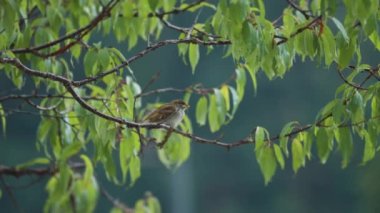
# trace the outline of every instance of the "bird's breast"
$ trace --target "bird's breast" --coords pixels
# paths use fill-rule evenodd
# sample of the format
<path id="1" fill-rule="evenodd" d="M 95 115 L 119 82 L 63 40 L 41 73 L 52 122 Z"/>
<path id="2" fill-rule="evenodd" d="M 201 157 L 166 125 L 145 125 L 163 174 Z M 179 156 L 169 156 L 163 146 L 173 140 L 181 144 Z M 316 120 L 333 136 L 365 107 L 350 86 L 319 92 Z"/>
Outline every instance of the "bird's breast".
<path id="1" fill-rule="evenodd" d="M 184 115 L 184 111 L 182 110 L 178 110 L 178 111 L 172 114 L 173 115 L 169 117 L 166 122 L 163 122 L 166 124 L 174 128 L 182 121 Z"/>

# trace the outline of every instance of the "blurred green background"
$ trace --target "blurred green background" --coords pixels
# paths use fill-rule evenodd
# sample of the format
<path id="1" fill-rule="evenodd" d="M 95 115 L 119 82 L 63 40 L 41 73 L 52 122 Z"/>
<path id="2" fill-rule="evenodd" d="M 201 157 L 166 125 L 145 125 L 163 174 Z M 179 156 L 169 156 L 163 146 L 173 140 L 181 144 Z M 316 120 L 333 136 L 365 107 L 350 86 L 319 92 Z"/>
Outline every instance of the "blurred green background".
<path id="1" fill-rule="evenodd" d="M 316 154 L 296 175 L 293 172 L 289 161 L 284 171 L 278 170 L 270 185 L 265 186 L 253 152 L 253 145 L 247 145 L 228 150 L 216 146 L 193 143 L 190 159 L 181 167 L 174 171 L 167 170 L 158 160 L 154 146 L 145 149 L 142 157 L 142 176 L 133 188 L 116 186 L 108 182 L 102 174 L 102 169 L 98 169 L 99 181 L 113 196 L 131 206 L 149 190 L 161 201 L 163 212 L 182 213 L 197 212 L 201 213 L 216 212 L 220 213 L 243 212 L 380 212 L 380 164 L 379 157 L 364 166 L 360 166 L 363 147 L 362 141 L 356 138 L 352 164 L 345 170 L 340 169 L 340 155 L 335 151 L 325 166 L 318 161 Z M 263 73 L 258 74 L 258 93 L 254 95 L 250 80 L 248 81 L 246 95 L 233 121 L 217 134 L 210 134 L 208 127 L 199 127 L 195 122 L 194 115 L 197 96 L 193 95 L 190 102 L 193 107 L 188 111 L 193 124 L 195 134 L 209 138 L 217 138 L 223 133 L 225 141 L 233 141 L 244 137 L 257 125 L 264 126 L 274 135 L 278 134 L 284 124 L 295 119 L 302 124 L 313 122 L 317 113 L 334 95 L 336 87 L 343 83 L 337 74 L 335 65 L 329 68 L 323 67 L 316 62 L 304 61 L 297 59 L 294 66 L 284 79 L 267 80 Z M 217 47 L 209 56 L 202 46 L 201 59 L 194 75 L 192 75 L 190 66 L 183 63 L 178 54 L 176 46 L 169 46 L 158 50 L 137 61 L 131 66 L 139 83 L 144 86 L 158 70 L 162 76 L 150 89 L 166 87 L 184 88 L 193 84 L 201 83 L 207 87 L 219 86 L 234 72 L 234 64 L 230 58 L 222 59 L 225 48 Z M 16 114 L 8 117 L 7 136 L 0 136 L 0 164 L 11 166 L 44 154 L 35 150 L 35 134 L 39 118 L 34 115 Z M 3 180 L 10 186 L 19 207 L 15 207 L 11 198 L 3 188 L 0 203 L 0 212 L 41 212 L 46 195 L 44 188 L 48 178 L 24 177 L 16 178 L 2 176 Z M 104 46 L 115 46 L 129 57 L 146 46 L 145 42 L 128 52 L 126 43 L 117 44 L 112 36 L 105 38 L 100 35 L 91 39 L 95 42 L 102 41 Z M 362 49 L 364 63 L 377 65 L 380 54 L 370 44 Z M 169 93 L 163 95 L 144 99 L 144 103 L 156 101 L 169 101 L 183 96 L 177 93 Z M 286 5 L 284 1 L 275 5 L 267 5 L 269 17 L 276 18 Z M 0 95 L 9 94 L 13 86 L 0 72 Z M 191 26 L 194 16 L 180 14 L 173 22 L 182 26 Z M 95 212 L 108 212 L 112 205 L 101 196 Z M 166 29 L 161 38 L 175 38 L 179 35 Z M 206 17 L 209 11 L 202 11 L 201 19 Z M 29 84 L 21 93 L 27 93 L 30 89 Z M 18 105 L 11 103 L 5 103 L 7 108 Z M 28 186 L 35 179 L 35 184 Z"/>

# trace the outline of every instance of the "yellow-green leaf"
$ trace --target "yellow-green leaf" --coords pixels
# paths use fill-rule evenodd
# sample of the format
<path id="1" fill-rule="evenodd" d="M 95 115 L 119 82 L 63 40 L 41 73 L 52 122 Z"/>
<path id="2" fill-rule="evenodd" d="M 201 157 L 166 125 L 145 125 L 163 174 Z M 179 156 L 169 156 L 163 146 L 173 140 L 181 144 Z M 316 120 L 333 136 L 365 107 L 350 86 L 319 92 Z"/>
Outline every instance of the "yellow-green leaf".
<path id="1" fill-rule="evenodd" d="M 83 161 L 84 161 L 86 168 L 84 174 L 84 176 L 83 176 L 85 180 L 90 180 L 92 178 L 93 174 L 93 166 L 91 160 L 85 155 L 83 154 L 80 156 Z"/>
<path id="2" fill-rule="evenodd" d="M 301 143 L 296 137 L 292 142 L 292 164 L 293 170 L 296 174 L 299 169 L 299 168 L 304 166 L 305 164 L 305 156 L 302 144 Z"/>
<path id="3" fill-rule="evenodd" d="M 1 102 L 0 105 L 0 114 L 1 122 L 4 136 L 6 133 L 6 121 L 5 112 L 3 108 Z"/>
<path id="4" fill-rule="evenodd" d="M 284 152 L 287 157 L 289 156 L 288 145 L 288 143 L 289 137 L 287 136 L 286 135 L 292 132 L 294 128 L 298 123 L 297 121 L 292 121 L 288 123 L 282 128 L 280 135 L 279 142 L 280 146 Z"/>
<path id="5" fill-rule="evenodd" d="M 324 164 L 326 163 L 328 158 L 331 151 L 333 140 L 332 142 L 332 138 L 327 132 L 324 128 L 319 128 L 316 137 L 316 143 L 317 147 L 318 155 L 320 159 L 322 164 Z"/>
<path id="6" fill-rule="evenodd" d="M 196 119 L 198 124 L 202 126 L 205 125 L 207 116 L 208 108 L 208 104 L 207 97 L 203 96 L 198 100 L 198 102 L 196 106 Z"/>
<path id="7" fill-rule="evenodd" d="M 211 132 L 215 132 L 220 128 L 221 124 L 219 121 L 218 117 L 218 113 L 216 101 L 216 98 L 214 94 L 210 94 L 209 97 L 209 106 L 208 115 L 208 119 L 210 130 Z"/>
<path id="8" fill-rule="evenodd" d="M 285 162 L 283 154 L 280 147 L 276 144 L 273 145 L 275 154 L 277 161 L 281 168 L 282 169 L 286 168 L 285 167 Z"/>
<path id="9" fill-rule="evenodd" d="M 342 155 L 342 168 L 346 168 L 350 160 L 352 154 L 353 148 L 353 141 L 351 133 L 348 127 L 342 127 L 344 128 L 339 128 L 337 132 L 336 131 L 337 137 L 336 137 L 338 145 L 338 149 L 339 149 Z"/>
<path id="10" fill-rule="evenodd" d="M 194 74 L 196 66 L 197 66 L 199 59 L 200 56 L 199 51 L 199 45 L 195 44 L 189 44 L 189 59 L 193 74 Z"/>
<path id="11" fill-rule="evenodd" d="M 229 89 L 228 85 L 224 84 L 223 84 L 220 90 L 220 91 L 224 98 L 225 102 L 226 110 L 229 111 L 230 109 L 230 102 Z"/>
<path id="12" fill-rule="evenodd" d="M 274 175 L 275 174 L 277 165 L 274 150 L 270 145 L 265 145 L 259 149 L 261 150 L 257 152 L 256 153 L 256 158 L 259 165 L 261 171 L 264 177 L 264 181 L 266 185 L 268 184 Z"/>
<path id="13" fill-rule="evenodd" d="M 16 166 L 17 169 L 21 169 L 25 168 L 38 164 L 43 164 L 45 165 L 50 163 L 50 160 L 48 158 L 42 157 L 37 157 L 39 158 L 35 158 L 24 163 L 20 164 Z"/>

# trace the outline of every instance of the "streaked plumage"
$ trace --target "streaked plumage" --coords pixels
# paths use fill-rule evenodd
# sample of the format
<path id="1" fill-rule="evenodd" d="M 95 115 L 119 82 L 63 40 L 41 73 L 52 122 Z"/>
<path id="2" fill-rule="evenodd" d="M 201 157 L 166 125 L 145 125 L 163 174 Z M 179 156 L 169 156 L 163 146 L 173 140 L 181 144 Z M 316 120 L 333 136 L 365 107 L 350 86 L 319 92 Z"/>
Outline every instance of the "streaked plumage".
<path id="1" fill-rule="evenodd" d="M 165 124 L 170 126 L 174 128 L 182 121 L 186 109 L 190 106 L 183 101 L 181 100 L 175 100 L 171 102 L 163 105 L 162 105 L 152 112 L 148 114 L 144 120 L 144 122 L 154 123 L 161 124 Z"/>

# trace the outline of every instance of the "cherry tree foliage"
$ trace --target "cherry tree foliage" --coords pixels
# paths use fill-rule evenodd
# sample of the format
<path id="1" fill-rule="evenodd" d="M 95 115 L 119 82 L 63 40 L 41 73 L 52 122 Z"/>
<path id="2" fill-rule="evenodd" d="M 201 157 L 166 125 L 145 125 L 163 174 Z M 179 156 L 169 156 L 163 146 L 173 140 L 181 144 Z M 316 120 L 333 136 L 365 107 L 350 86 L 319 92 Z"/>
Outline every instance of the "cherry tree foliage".
<path id="1" fill-rule="evenodd" d="M 109 182 L 132 187 L 141 175 L 140 154 L 148 144 L 155 144 L 160 161 L 168 168 L 176 168 L 186 161 L 191 153 L 190 144 L 197 143 L 230 149 L 242 146 L 251 146 L 253 159 L 257 161 L 264 178 L 264 184 L 268 184 L 278 169 L 285 169 L 285 162 L 290 162 L 295 173 L 309 161 L 314 150 L 322 163 L 326 163 L 332 151 L 339 150 L 342 168 L 347 167 L 354 151 L 354 136 L 363 140 L 362 164 L 372 160 L 379 149 L 378 139 L 380 132 L 380 81 L 379 64 L 362 64 L 361 48 L 364 42 L 370 43 L 375 49 L 380 50 L 379 23 L 380 17 L 378 0 L 353 1 L 349 0 L 282 0 L 287 3 L 278 18 L 271 20 L 266 17 L 266 1 L 260 0 L 183 1 L 169 0 L 86 0 L 80 1 L 46 0 L 25 1 L 1 0 L 0 10 L 0 76 L 11 82 L 14 88 L 0 95 L 0 121 L 4 136 L 7 131 L 7 123 L 11 114 L 32 114 L 40 117 L 35 144 L 41 156 L 16 165 L 0 165 L 0 175 L 17 177 L 29 175 L 50 177 L 46 184 L 48 196 L 43 211 L 93 212 L 101 194 L 114 206 L 111 212 L 160 212 L 161 208 L 157 198 L 149 194 L 131 206 L 121 203 L 102 187 L 96 177 L 95 168 L 101 167 Z M 226 141 L 222 138 L 206 138 L 193 131 L 193 125 L 208 126 L 210 132 L 217 133 L 232 120 L 246 94 L 247 82 L 257 91 L 257 74 L 263 72 L 268 79 L 283 78 L 292 67 L 295 59 L 308 59 L 323 67 L 335 67 L 343 83 L 335 90 L 335 97 L 320 110 L 313 123 L 305 124 L 290 120 L 279 133 L 270 133 L 262 126 L 255 127 L 250 133 L 232 141 Z M 144 60 L 147 55 L 173 45 L 178 48 L 178 59 L 188 63 L 193 73 L 197 71 L 197 64 L 201 60 L 200 51 L 205 48 L 209 52 L 223 47 L 226 57 L 222 59 L 234 61 L 235 69 L 222 71 L 230 73 L 230 77 L 215 87 L 200 86 L 196 83 L 185 88 L 166 88 L 150 89 L 151 85 L 161 80 L 158 75 L 152 76 L 150 82 L 141 82 L 134 76 L 133 63 Z M 144 98 L 154 96 L 159 96 L 166 93 L 178 93 L 183 95 L 183 101 L 195 101 L 195 118 L 185 117 L 179 127 L 173 129 L 167 125 L 141 122 L 144 114 L 163 103 L 147 103 Z M 117 42 L 128 42 L 128 50 L 104 45 L 100 42 L 93 42 L 93 36 L 112 36 Z M 183 12 L 192 16 L 193 23 L 189 26 L 180 26 L 173 23 Z M 176 31 L 176 37 L 166 38 L 161 35 L 163 31 Z M 206 10 L 209 17 L 200 21 L 200 14 Z M 136 44 L 144 44 L 144 48 L 136 50 Z M 337 16 L 337 10 L 342 8 L 344 13 Z M 94 147 L 90 153 L 85 147 Z M 163 148 L 157 145 L 165 141 Z"/>

